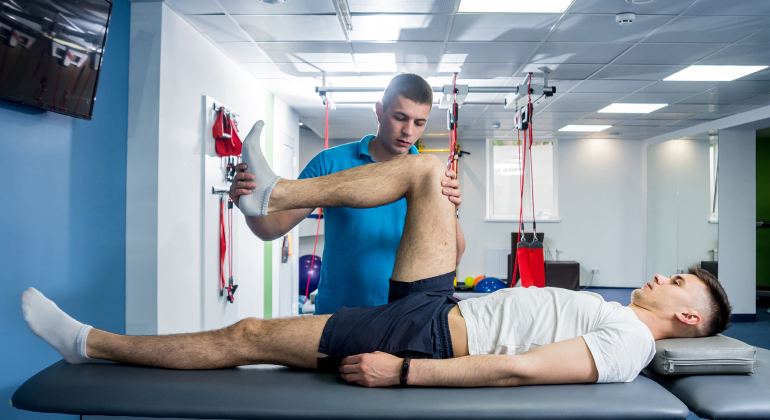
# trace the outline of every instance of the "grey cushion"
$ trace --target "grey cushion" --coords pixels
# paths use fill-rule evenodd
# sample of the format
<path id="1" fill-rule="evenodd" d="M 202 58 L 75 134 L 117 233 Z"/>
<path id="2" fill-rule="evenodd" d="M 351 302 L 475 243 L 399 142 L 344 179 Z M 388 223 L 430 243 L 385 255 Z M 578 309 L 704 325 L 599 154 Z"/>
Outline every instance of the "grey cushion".
<path id="1" fill-rule="evenodd" d="M 656 341 L 656 354 L 648 367 L 657 373 L 663 375 L 723 374 L 750 374 L 754 372 L 756 349 L 752 346 L 735 339 L 718 334 L 712 337 L 664 339 Z"/>
<path id="2" fill-rule="evenodd" d="M 684 419 L 690 413 L 683 403 L 662 387 L 646 377 L 640 376 L 630 383 L 533 386 L 514 388 L 406 388 L 396 387 L 372 389 L 346 383 L 338 375 L 276 367 L 227 369 L 203 371 L 180 371 L 113 364 L 94 364 L 72 365 L 60 362 L 49 367 L 22 384 L 12 397 L 13 407 L 25 410 L 74 414 L 177 418 L 303 420 L 392 419 L 449 420 L 526 419 Z"/>
<path id="3" fill-rule="evenodd" d="M 682 376 L 665 376 L 657 374 L 646 368 L 643 373 L 655 380 L 684 402 L 699 417 L 707 419 L 770 419 L 770 351 L 757 347 L 755 373 L 751 375 L 704 375 Z"/>

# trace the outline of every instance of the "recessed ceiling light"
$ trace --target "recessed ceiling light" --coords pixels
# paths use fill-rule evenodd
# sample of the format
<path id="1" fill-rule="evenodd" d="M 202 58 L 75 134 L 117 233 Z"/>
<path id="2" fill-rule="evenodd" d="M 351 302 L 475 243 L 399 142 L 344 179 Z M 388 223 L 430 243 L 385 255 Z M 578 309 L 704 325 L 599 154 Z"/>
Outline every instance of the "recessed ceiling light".
<path id="1" fill-rule="evenodd" d="M 353 54 L 359 72 L 396 72 L 397 69 L 395 53 L 360 53 L 356 54 Z"/>
<path id="2" fill-rule="evenodd" d="M 462 0 L 459 7 L 458 13 L 563 13 L 573 2 L 573 0 L 471 0 Z"/>
<path id="3" fill-rule="evenodd" d="M 598 132 L 606 129 L 612 127 L 611 125 L 569 125 L 557 130 L 560 131 L 565 131 L 586 132 Z"/>
<path id="4" fill-rule="evenodd" d="M 300 121 L 299 124 L 299 126 L 303 126 L 304 124 L 304 123 Z"/>
<path id="5" fill-rule="evenodd" d="M 648 4 L 653 2 L 657 0 L 626 0 L 627 3 L 634 4 Z"/>
<path id="6" fill-rule="evenodd" d="M 655 104 L 633 103 L 615 103 L 598 111 L 600 113 L 649 113 L 657 110 L 668 105 L 669 104 Z"/>
<path id="7" fill-rule="evenodd" d="M 767 68 L 769 66 L 747 66 L 725 65 L 693 65 L 664 79 L 667 81 L 731 81 Z"/>

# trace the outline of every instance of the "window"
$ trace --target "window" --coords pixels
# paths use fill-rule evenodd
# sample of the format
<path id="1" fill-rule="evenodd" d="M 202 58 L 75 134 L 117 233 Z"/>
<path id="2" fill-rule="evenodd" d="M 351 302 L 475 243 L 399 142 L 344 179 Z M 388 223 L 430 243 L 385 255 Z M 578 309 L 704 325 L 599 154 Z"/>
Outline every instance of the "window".
<path id="1" fill-rule="evenodd" d="M 519 142 L 515 140 L 507 140 L 487 139 L 487 220 L 494 221 L 518 222 L 520 203 L 520 177 L 521 159 Z M 531 161 L 528 154 L 524 185 L 524 222 L 532 222 L 532 203 L 530 185 L 530 164 L 532 165 L 534 180 L 534 198 L 535 220 L 539 222 L 558 222 L 558 199 L 556 177 L 556 142 L 533 142 Z"/>

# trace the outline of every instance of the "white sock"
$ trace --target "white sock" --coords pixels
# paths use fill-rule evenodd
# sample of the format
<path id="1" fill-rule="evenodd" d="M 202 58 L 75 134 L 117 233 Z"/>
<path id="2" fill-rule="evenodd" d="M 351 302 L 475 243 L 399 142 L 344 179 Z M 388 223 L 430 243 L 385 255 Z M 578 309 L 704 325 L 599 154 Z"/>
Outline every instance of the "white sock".
<path id="1" fill-rule="evenodd" d="M 270 194 L 273 188 L 280 178 L 270 168 L 260 148 L 260 137 L 264 122 L 260 120 L 255 123 L 243 143 L 242 156 L 243 162 L 249 166 L 245 172 L 255 175 L 255 182 L 258 186 L 248 195 L 242 195 L 239 199 L 239 207 L 242 213 L 247 216 L 263 216 L 267 215 L 268 203 Z"/>
<path id="2" fill-rule="evenodd" d="M 30 288 L 22 295 L 22 309 L 23 315 L 31 331 L 37 336 L 56 349 L 67 362 L 73 364 L 87 363 L 91 360 L 86 355 L 86 342 L 88 334 L 92 327 L 78 322 L 59 309 L 57 305 L 34 288 Z"/>

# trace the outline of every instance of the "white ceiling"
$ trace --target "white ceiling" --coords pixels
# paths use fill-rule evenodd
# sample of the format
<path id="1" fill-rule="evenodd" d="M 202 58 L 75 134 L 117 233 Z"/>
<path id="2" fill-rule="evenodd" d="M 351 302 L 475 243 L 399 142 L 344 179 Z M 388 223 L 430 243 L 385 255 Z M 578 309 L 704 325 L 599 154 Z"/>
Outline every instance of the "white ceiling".
<path id="1" fill-rule="evenodd" d="M 433 86 L 451 83 L 452 72 L 460 70 L 458 83 L 473 86 L 517 85 L 528 72 L 546 65 L 552 69 L 551 82 L 558 94 L 537 104 L 534 125 L 538 138 L 608 137 L 626 139 L 644 139 L 770 104 L 770 68 L 731 82 L 665 82 L 661 79 L 694 64 L 770 65 L 770 0 L 657 0 L 648 4 L 631 4 L 623 0 L 576 0 L 564 14 L 458 14 L 459 0 L 349 0 L 353 29 L 346 35 L 332 0 L 290 0 L 273 5 L 254 0 L 165 0 L 256 78 L 268 79 L 265 84 L 299 113 L 303 122 L 322 135 L 325 109 L 314 88 L 321 85 L 321 71 L 326 71 L 327 81 L 334 86 L 385 86 L 392 75 L 411 71 L 426 77 Z M 371 94 L 337 95 L 334 100 L 343 103 L 366 101 L 362 104 L 340 104 L 330 115 L 330 137 L 355 139 L 376 130 Z M 499 105 L 464 105 L 460 113 L 460 138 L 514 137 L 513 114 Z M 596 112 L 614 102 L 666 103 L 670 105 L 650 114 L 604 114 Z M 599 133 L 556 132 L 567 124 L 609 124 L 613 127 Z M 446 133 L 445 111 L 434 107 L 426 134 Z M 394 54 L 396 68 L 369 64 L 366 54 Z M 470 94 L 466 101 L 502 103 L 505 94 Z M 615 13 L 636 12 L 636 21 L 628 27 L 615 23 Z"/>

